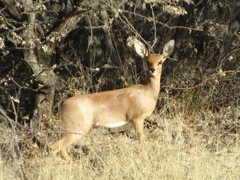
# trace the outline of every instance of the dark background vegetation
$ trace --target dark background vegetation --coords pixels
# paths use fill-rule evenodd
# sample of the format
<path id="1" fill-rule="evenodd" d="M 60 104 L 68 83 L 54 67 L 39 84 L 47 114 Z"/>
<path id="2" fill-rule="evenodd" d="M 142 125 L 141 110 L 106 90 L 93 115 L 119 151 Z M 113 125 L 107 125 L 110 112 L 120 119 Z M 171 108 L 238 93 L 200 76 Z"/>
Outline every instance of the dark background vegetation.
<path id="1" fill-rule="evenodd" d="M 58 111 L 63 100 L 76 94 L 96 92 L 120 88 L 142 82 L 145 76 L 146 64 L 132 53 L 126 45 L 127 38 L 133 36 L 144 42 L 151 49 L 156 53 L 160 52 L 164 43 L 171 39 L 175 39 L 176 43 L 173 57 L 165 62 L 162 75 L 161 92 L 156 110 L 160 115 L 164 110 L 165 115 L 171 117 L 180 112 L 184 114 L 183 122 L 196 131 L 208 132 L 216 128 L 224 137 L 230 134 L 239 135 L 240 121 L 240 6 L 239 0 L 133 0 L 129 1 L 121 0 L 102 0 L 98 1 L 90 0 L 28 0 L 24 1 L 6 0 L 0 0 L 0 119 L 1 123 L 5 122 L 14 135 L 22 137 L 15 146 L 16 152 L 25 149 L 28 157 L 34 143 L 39 145 L 46 140 L 41 136 L 51 136 L 58 116 Z M 151 124 L 148 119 L 148 129 Z"/>

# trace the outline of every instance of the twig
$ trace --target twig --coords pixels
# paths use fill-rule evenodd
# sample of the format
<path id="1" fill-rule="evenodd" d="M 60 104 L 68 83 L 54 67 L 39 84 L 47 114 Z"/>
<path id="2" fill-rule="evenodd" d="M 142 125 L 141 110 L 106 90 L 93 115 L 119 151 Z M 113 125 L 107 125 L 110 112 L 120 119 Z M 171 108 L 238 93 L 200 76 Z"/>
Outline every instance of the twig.
<path id="1" fill-rule="evenodd" d="M 86 52 L 86 54 L 89 50 L 91 45 L 92 47 L 93 43 L 93 31 L 94 27 L 93 29 L 91 21 L 89 17 L 86 17 L 86 19 L 89 23 L 90 34 L 91 34 L 89 39 L 90 39 L 88 43 L 88 44 Z"/>
<path id="2" fill-rule="evenodd" d="M 21 179 L 25 180 L 26 178 L 27 180 L 26 172 L 25 172 L 22 159 L 23 159 L 21 152 L 16 139 L 17 139 L 18 135 L 17 137 L 16 127 L 17 126 L 13 124 L 14 120 L 13 120 L 7 115 L 5 110 L 0 106 L 0 113 L 7 119 L 11 126 L 12 130 L 14 145 L 15 148 L 13 150 L 17 149 L 17 152 L 19 152 L 19 154 L 21 162 L 22 163 L 18 164 L 19 166 L 21 177 Z M 14 114 L 16 114 L 16 109 L 13 101 L 11 97 L 10 97 L 14 111 Z M 16 151 L 12 152 L 14 153 L 13 156 L 16 157 Z M 15 121 L 17 118 L 18 117 L 15 117 Z"/>
<path id="3" fill-rule="evenodd" d="M 17 137 L 16 128 L 16 126 L 13 126 L 12 122 L 11 124 L 13 131 L 14 138 L 12 139 L 16 142 L 14 143 L 16 150 L 17 148 L 17 152 L 19 152 L 20 160 L 21 160 L 21 164 L 19 166 L 20 171 L 22 179 L 24 180 L 27 179 L 26 173 L 24 169 L 23 157 L 22 155 L 16 139 L 17 139 L 18 135 Z M 10 97 L 10 98 L 14 112 L 15 118 L 15 122 L 17 122 L 18 117 L 14 103 L 12 97 Z"/>
<path id="4" fill-rule="evenodd" d="M 150 6 L 152 14 L 153 21 L 151 22 L 153 22 L 154 32 L 154 39 L 153 43 L 151 47 L 152 50 L 154 46 L 157 42 L 157 34 L 156 21 L 154 11 L 152 7 L 152 5 L 150 2 Z"/>
<path id="5" fill-rule="evenodd" d="M 10 123 L 11 124 L 13 120 L 7 115 L 5 110 L 3 110 L 3 109 L 0 105 L 0 112 Z"/>
<path id="6" fill-rule="evenodd" d="M 10 98 L 13 109 L 15 120 L 16 123 L 18 119 L 18 116 L 16 110 L 15 105 L 13 101 L 13 99 L 10 95 Z"/>
<path id="7" fill-rule="evenodd" d="M 128 20 L 128 19 L 124 14 L 120 14 L 119 17 L 120 20 L 126 25 L 127 25 L 130 30 L 138 37 L 148 46 L 151 47 L 151 45 L 146 41 L 145 40 L 138 32 Z"/>

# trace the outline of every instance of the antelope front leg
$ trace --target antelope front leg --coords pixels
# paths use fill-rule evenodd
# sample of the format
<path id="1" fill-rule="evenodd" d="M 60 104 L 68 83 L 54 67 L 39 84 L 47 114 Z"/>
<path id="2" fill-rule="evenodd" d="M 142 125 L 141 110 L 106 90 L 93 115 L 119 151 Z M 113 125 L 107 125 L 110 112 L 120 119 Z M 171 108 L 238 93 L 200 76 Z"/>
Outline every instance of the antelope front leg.
<path id="1" fill-rule="evenodd" d="M 135 119 L 137 120 L 133 121 L 133 123 L 137 137 L 140 142 L 144 140 L 143 128 L 144 126 L 144 119 Z"/>

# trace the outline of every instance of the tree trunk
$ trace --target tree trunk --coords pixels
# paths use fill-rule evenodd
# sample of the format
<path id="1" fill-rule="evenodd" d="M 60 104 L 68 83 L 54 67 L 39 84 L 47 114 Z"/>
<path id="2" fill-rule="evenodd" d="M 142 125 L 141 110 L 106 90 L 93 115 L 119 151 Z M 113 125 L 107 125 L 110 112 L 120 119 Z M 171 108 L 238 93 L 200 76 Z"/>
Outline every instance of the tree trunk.
<path id="1" fill-rule="evenodd" d="M 50 58 L 44 60 L 44 56 L 43 52 L 39 46 L 35 41 L 38 38 L 35 32 L 35 13 L 30 11 L 33 6 L 33 1 L 29 0 L 26 5 L 27 13 L 28 24 L 25 32 L 23 32 L 23 39 L 25 42 L 25 46 L 23 52 L 25 62 L 29 65 L 32 70 L 34 79 L 37 83 L 37 91 L 35 99 L 35 105 L 33 114 L 31 120 L 31 129 L 38 126 L 41 120 L 50 118 L 52 114 L 52 108 L 54 96 L 55 84 L 57 78 L 55 74 L 47 64 L 50 63 L 39 63 L 46 61 L 50 62 Z"/>

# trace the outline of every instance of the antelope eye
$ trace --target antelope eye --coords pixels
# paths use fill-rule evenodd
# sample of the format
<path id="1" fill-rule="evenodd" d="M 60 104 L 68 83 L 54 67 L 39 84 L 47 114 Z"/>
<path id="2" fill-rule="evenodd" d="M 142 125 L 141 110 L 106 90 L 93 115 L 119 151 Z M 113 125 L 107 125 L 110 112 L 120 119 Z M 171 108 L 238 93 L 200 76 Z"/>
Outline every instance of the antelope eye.
<path id="1" fill-rule="evenodd" d="M 159 62 L 158 60 L 158 65 L 161 65 L 162 64 L 162 60 L 160 60 Z"/>
<path id="2" fill-rule="evenodd" d="M 148 60 L 147 62 L 147 65 L 150 66 L 151 66 L 151 64 Z"/>

